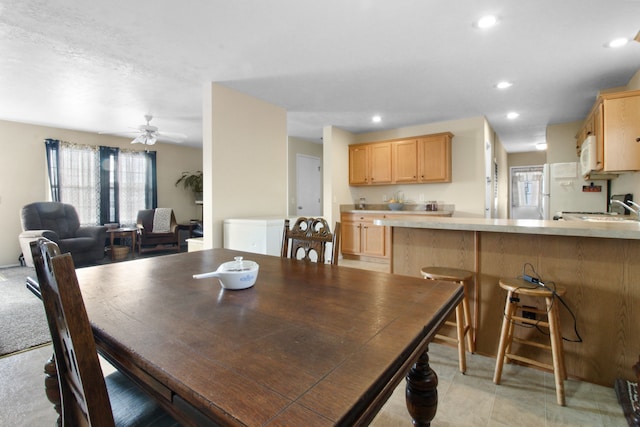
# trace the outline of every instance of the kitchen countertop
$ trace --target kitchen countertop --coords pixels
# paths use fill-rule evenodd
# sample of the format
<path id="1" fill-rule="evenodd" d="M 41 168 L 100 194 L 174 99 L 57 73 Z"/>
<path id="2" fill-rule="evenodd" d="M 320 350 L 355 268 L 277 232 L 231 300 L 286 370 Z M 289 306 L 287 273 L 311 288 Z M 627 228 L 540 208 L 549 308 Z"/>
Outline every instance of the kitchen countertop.
<path id="1" fill-rule="evenodd" d="M 450 216 L 454 213 L 451 211 L 444 211 L 446 210 L 438 211 L 410 210 L 405 210 L 395 211 L 388 209 L 349 209 L 345 210 L 342 210 L 341 213 L 371 214 L 382 214 L 405 215 L 413 215 L 436 216 L 442 217 L 445 216 Z"/>
<path id="2" fill-rule="evenodd" d="M 437 217 L 425 217 L 425 219 L 415 219 L 409 218 L 405 219 L 395 218 L 374 220 L 374 224 L 394 227 L 475 231 L 545 235 L 568 236 L 640 240 L 640 222 L 633 221 L 611 222 L 571 221 L 536 220 L 487 219 L 483 218 Z"/>

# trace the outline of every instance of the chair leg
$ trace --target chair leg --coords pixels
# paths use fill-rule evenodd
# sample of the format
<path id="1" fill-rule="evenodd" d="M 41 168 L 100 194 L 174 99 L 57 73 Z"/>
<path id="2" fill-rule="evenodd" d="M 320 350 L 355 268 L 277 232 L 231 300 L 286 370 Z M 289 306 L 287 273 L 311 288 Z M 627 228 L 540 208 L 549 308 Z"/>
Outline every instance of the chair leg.
<path id="1" fill-rule="evenodd" d="M 558 327 L 558 309 L 552 298 L 546 298 L 546 302 L 548 314 L 548 318 L 550 333 L 550 338 L 551 344 L 555 383 L 557 399 L 557 403 L 562 406 L 565 406 L 564 382 L 565 370 L 562 351 L 561 333 Z"/>
<path id="2" fill-rule="evenodd" d="M 463 306 L 463 304 L 458 304 L 456 308 L 456 322 L 457 340 L 459 359 L 459 366 L 460 372 L 464 374 L 466 371 L 466 353 L 464 337 L 465 333 Z"/>
<path id="3" fill-rule="evenodd" d="M 505 354 L 511 343 L 511 333 L 510 335 L 512 321 L 512 317 L 516 307 L 516 303 L 511 303 L 511 299 L 513 296 L 513 292 L 509 291 L 508 292 L 505 305 L 504 314 L 501 331 L 497 357 L 496 358 L 496 364 L 493 381 L 496 384 L 500 384 L 502 371 L 505 358 Z"/>
<path id="4" fill-rule="evenodd" d="M 468 292 L 468 284 L 465 280 L 464 282 L 462 282 L 464 289 L 464 297 L 462 302 L 464 311 L 464 320 L 465 330 L 467 341 L 468 349 L 470 353 L 475 353 L 474 334 L 473 328 L 471 320 L 471 315 L 469 303 Z"/>

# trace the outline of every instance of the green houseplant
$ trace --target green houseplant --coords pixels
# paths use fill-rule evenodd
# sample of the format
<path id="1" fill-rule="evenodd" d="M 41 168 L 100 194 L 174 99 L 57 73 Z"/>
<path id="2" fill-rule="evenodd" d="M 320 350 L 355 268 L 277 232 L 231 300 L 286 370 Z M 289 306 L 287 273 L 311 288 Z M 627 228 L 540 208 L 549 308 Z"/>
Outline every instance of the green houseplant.
<path id="1" fill-rule="evenodd" d="M 176 187 L 177 186 L 182 183 L 184 188 L 193 192 L 197 201 L 202 201 L 203 185 L 203 176 L 201 171 L 197 171 L 193 173 L 189 172 L 183 172 L 181 176 L 175 183 Z"/>

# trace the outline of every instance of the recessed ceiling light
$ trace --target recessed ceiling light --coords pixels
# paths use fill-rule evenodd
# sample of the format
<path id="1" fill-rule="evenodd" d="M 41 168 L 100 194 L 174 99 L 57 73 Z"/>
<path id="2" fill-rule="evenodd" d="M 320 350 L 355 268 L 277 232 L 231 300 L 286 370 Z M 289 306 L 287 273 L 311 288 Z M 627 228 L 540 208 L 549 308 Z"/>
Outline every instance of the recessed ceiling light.
<path id="1" fill-rule="evenodd" d="M 506 81 L 502 81 L 496 84 L 496 88 L 501 89 L 505 89 L 511 87 L 513 84 L 510 82 Z"/>
<path id="2" fill-rule="evenodd" d="M 537 143 L 535 146 L 536 149 L 542 151 L 547 149 L 547 143 Z"/>
<path id="3" fill-rule="evenodd" d="M 372 117 L 372 122 L 377 123 L 381 122 L 382 118 L 380 117 L 382 116 L 376 115 Z"/>
<path id="4" fill-rule="evenodd" d="M 519 113 L 515 112 L 509 112 L 506 117 L 509 119 L 514 119 L 518 117 L 519 117 Z"/>
<path id="5" fill-rule="evenodd" d="M 492 27 L 496 25 L 498 21 L 497 17 L 496 17 L 492 15 L 488 15 L 481 18 L 476 22 L 476 26 L 479 28 L 484 29 Z"/>
<path id="6" fill-rule="evenodd" d="M 614 48 L 621 47 L 627 44 L 629 40 L 626 38 L 616 38 L 608 43 L 606 46 L 609 47 Z"/>

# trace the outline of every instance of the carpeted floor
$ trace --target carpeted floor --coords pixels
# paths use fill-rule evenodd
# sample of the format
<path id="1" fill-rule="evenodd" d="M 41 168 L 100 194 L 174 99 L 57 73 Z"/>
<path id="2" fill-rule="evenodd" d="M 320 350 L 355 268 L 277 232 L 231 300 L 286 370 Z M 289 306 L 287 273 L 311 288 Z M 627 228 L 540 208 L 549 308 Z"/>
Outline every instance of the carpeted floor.
<path id="1" fill-rule="evenodd" d="M 35 269 L 27 267 L 12 267 L 0 269 L 0 356 L 30 348 L 47 342 L 51 340 L 42 303 L 39 299 L 28 290 L 25 285 L 27 276 L 35 277 Z"/>

